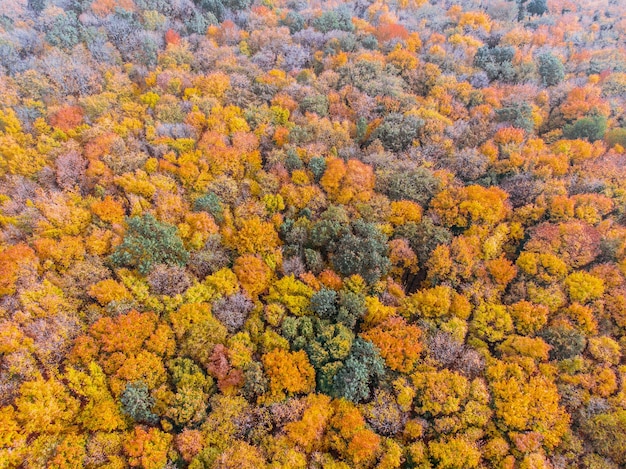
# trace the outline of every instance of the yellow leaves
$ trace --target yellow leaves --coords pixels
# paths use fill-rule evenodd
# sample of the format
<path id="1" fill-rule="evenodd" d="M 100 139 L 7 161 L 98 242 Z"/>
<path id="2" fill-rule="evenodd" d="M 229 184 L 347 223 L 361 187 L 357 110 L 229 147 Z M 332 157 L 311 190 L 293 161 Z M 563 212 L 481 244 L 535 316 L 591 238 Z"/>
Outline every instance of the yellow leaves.
<path id="1" fill-rule="evenodd" d="M 22 431 L 27 434 L 34 433 L 43 433 L 54 434 L 64 431 L 74 419 L 79 409 L 79 402 L 71 396 L 62 383 L 54 378 L 45 379 L 40 377 L 35 380 L 26 382 L 20 387 L 19 396 L 15 400 L 16 414 L 16 420 L 20 423 Z"/>
<path id="2" fill-rule="evenodd" d="M 621 357 L 621 349 L 619 344 L 611 338 L 607 336 L 600 337 L 594 337 L 589 339 L 588 346 L 589 353 L 598 361 L 602 363 L 606 363 L 611 365 L 615 365 L 619 364 Z"/>
<path id="3" fill-rule="evenodd" d="M 219 294 L 226 296 L 234 294 L 239 291 L 239 285 L 237 276 L 231 269 L 223 268 L 209 276 L 205 280 L 205 284 Z"/>
<path id="4" fill-rule="evenodd" d="M 475 30 L 481 28 L 485 30 L 486 32 L 490 32 L 491 28 L 491 20 L 488 14 L 478 11 L 470 11 L 462 14 L 459 21 L 459 27 L 465 27 Z"/>
<path id="5" fill-rule="evenodd" d="M 605 288 L 603 280 L 585 272 L 581 271 L 570 274 L 565 280 L 565 284 L 567 288 L 570 299 L 574 302 L 586 303 L 599 298 L 604 294 Z"/>
<path id="6" fill-rule="evenodd" d="M 112 301 L 118 302 L 130 298 L 129 292 L 124 285 L 112 279 L 106 279 L 90 286 L 88 294 L 96 299 L 100 304 L 104 306 Z"/>
<path id="7" fill-rule="evenodd" d="M 88 373 L 71 368 L 66 371 L 66 377 L 69 387 L 79 396 L 85 399 L 85 403 L 81 407 L 77 420 L 83 426 L 90 431 L 103 431 L 108 432 L 120 429 L 125 429 L 126 425 L 125 420 L 120 411 L 119 405 L 114 399 L 107 386 L 107 377 L 100 367 L 93 362 L 88 365 Z"/>
<path id="8" fill-rule="evenodd" d="M 567 264 L 558 257 L 553 254 L 548 253 L 544 254 L 540 254 L 524 251 L 518 256 L 516 263 L 520 270 L 524 273 L 546 283 L 552 283 L 562 280 L 567 274 L 568 269 Z"/>
<path id="9" fill-rule="evenodd" d="M 285 204 L 283 199 L 280 194 L 272 195 L 274 194 L 266 194 L 262 200 L 268 213 L 272 214 L 273 213 L 283 211 L 285 208 Z"/>
<path id="10" fill-rule="evenodd" d="M 452 414 L 460 410 L 461 406 L 469 396 L 469 382 L 464 376 L 446 369 L 439 371 L 418 371 L 411 376 L 416 392 L 416 397 L 415 410 L 420 413 L 429 413 L 434 416 L 447 415 Z"/>
<path id="11" fill-rule="evenodd" d="M 437 469 L 469 469 L 478 467 L 481 459 L 481 452 L 474 443 L 461 437 L 454 437 L 448 439 L 437 441 L 431 441 L 428 445 L 431 455 L 437 462 Z"/>
<path id="12" fill-rule="evenodd" d="M 201 323 L 209 318 L 213 318 L 210 308 L 210 305 L 205 303 L 189 303 L 181 306 L 177 311 L 170 314 L 170 318 L 173 330 L 178 337 L 182 336 L 195 324 Z"/>
<path id="13" fill-rule="evenodd" d="M 403 309 L 405 316 L 413 317 L 417 315 L 429 318 L 435 318 L 447 315 L 450 309 L 452 302 L 452 295 L 453 291 L 450 287 L 441 285 L 430 289 L 421 290 L 408 297 L 404 305 Z"/>
<path id="14" fill-rule="evenodd" d="M 546 324 L 549 310 L 546 306 L 533 304 L 527 301 L 520 301 L 509 306 L 508 305 L 508 310 L 514 322 L 515 328 L 519 334 L 527 335 L 531 335 L 537 332 Z"/>
<path id="15" fill-rule="evenodd" d="M 222 72 L 215 72 L 208 75 L 199 77 L 194 80 L 194 86 L 201 91 L 204 95 L 216 98 L 221 99 L 230 88 L 230 77 L 226 74 Z"/>
<path id="16" fill-rule="evenodd" d="M 518 364 L 497 361 L 487 369 L 492 395 L 494 400 L 496 421 L 509 431 L 537 431 L 542 435 L 544 448 L 550 449 L 557 445 L 568 429 L 569 416 L 559 404 L 559 395 L 556 387 L 549 377 L 541 375 L 534 375 L 528 376 Z"/>
<path id="17" fill-rule="evenodd" d="M 218 132 L 222 134 L 227 134 L 231 135 L 241 131 L 249 133 L 250 129 L 244 117 L 242 111 L 239 107 L 231 105 L 224 107 L 217 105 L 211 109 L 211 112 L 206 121 L 208 130 Z"/>
<path id="18" fill-rule="evenodd" d="M 20 300 L 25 311 L 35 318 L 46 318 L 55 316 L 62 313 L 66 313 L 70 312 L 74 309 L 71 304 L 67 299 L 63 290 L 53 284 L 49 280 L 45 279 L 41 283 L 32 289 L 23 291 L 20 295 Z"/>
<path id="19" fill-rule="evenodd" d="M 505 306 L 497 304 L 487 303 L 482 303 L 475 309 L 471 324 L 473 332 L 480 338 L 489 342 L 498 342 L 504 339 L 513 329 L 513 322 Z"/>
<path id="20" fill-rule="evenodd" d="M 115 177 L 114 180 L 115 184 L 122 188 L 126 192 L 144 197 L 148 199 L 152 198 L 152 197 L 156 191 L 156 187 L 150 182 L 148 174 L 145 171 L 137 169 L 134 174 L 132 173 L 126 173 L 120 176 Z"/>
<path id="21" fill-rule="evenodd" d="M 57 192 L 47 196 L 43 196 L 37 199 L 35 206 L 41 211 L 45 219 L 38 222 L 38 230 L 41 236 L 57 238 L 64 234 L 72 236 L 78 235 L 84 232 L 91 222 L 91 212 L 86 208 L 84 208 L 84 201 L 78 196 L 70 196 L 63 193 Z"/>
<path id="22" fill-rule="evenodd" d="M 178 227 L 179 233 L 182 239 L 185 240 L 192 249 L 201 249 L 205 244 L 211 235 L 218 233 L 219 229 L 212 216 L 205 212 L 187 212 L 184 216 L 184 222 L 179 224 Z"/>
<path id="23" fill-rule="evenodd" d="M 392 306 L 387 306 L 381 303 L 377 297 L 368 296 L 365 300 L 366 309 L 366 313 L 363 318 L 364 324 L 364 329 L 369 329 L 372 327 L 376 326 L 395 314 L 396 308 Z"/>
<path id="24" fill-rule="evenodd" d="M 258 448 L 242 441 L 237 441 L 218 457 L 214 465 L 215 469 L 265 469 L 267 465 L 262 453 Z"/>
<path id="25" fill-rule="evenodd" d="M 310 313 L 309 307 L 310 303 L 310 298 L 314 295 L 314 290 L 310 287 L 296 279 L 293 275 L 282 278 L 271 285 L 269 295 L 267 295 L 266 300 L 268 303 L 273 302 L 282 304 L 293 314 L 297 316 L 302 316 Z"/>
<path id="26" fill-rule="evenodd" d="M 315 387 L 315 371 L 309 362 L 305 351 L 300 351 L 291 353 L 280 349 L 275 349 L 263 355 L 262 361 L 269 379 L 269 402 L 283 400 L 286 394 L 307 393 L 312 392 Z"/>
<path id="27" fill-rule="evenodd" d="M 278 247 L 280 243 L 277 232 L 272 224 L 263 220 L 257 216 L 255 216 L 239 221 L 239 227 L 224 240 L 241 254 L 268 254 Z"/>
<path id="28" fill-rule="evenodd" d="M 507 338 L 498 348 L 503 356 L 520 356 L 529 357 L 537 361 L 547 361 L 550 346 L 541 339 L 522 336 L 512 335 Z"/>
<path id="29" fill-rule="evenodd" d="M 422 207 L 416 203 L 411 201 L 404 200 L 400 201 L 395 201 L 391 202 L 391 213 L 389 217 L 389 222 L 396 226 L 403 225 L 410 222 L 419 223 L 422 217 Z"/>

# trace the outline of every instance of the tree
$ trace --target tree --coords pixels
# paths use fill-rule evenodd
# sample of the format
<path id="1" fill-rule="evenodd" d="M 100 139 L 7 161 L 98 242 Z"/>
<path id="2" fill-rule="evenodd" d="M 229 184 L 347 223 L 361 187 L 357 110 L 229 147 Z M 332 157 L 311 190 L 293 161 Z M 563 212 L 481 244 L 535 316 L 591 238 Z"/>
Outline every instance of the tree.
<path id="1" fill-rule="evenodd" d="M 124 449 L 129 459 L 129 463 L 131 467 L 140 467 L 143 469 L 161 469 L 166 465 L 168 452 L 172 441 L 172 436 L 156 428 L 151 428 L 147 430 L 141 426 L 136 426 L 133 431 L 128 437 L 124 445 Z"/>
<path id="2" fill-rule="evenodd" d="M 115 250 L 110 259 L 115 266 L 126 266 L 136 268 L 143 275 L 148 274 L 154 264 L 163 264 L 184 266 L 188 260 L 189 254 L 185 249 L 182 241 L 176 233 L 176 227 L 159 222 L 150 213 L 139 217 L 134 217 L 127 219 L 128 227 L 123 241 Z"/>
<path id="3" fill-rule="evenodd" d="M 135 422 L 155 425 L 158 421 L 158 416 L 151 411 L 156 401 L 152 398 L 146 385 L 142 382 L 128 383 L 120 396 L 120 400 L 124 414 L 129 415 Z"/>
<path id="4" fill-rule="evenodd" d="M 340 369 L 334 377 L 333 382 L 331 395 L 335 397 L 342 397 L 353 402 L 360 402 L 368 400 L 371 395 L 371 390 L 385 374 L 384 365 L 379 352 L 372 343 L 358 337 L 353 343 L 350 354 Z"/>
<path id="5" fill-rule="evenodd" d="M 391 113 L 385 117 L 381 123 L 372 134 L 373 139 L 378 138 L 386 149 L 391 151 L 398 152 L 406 150 L 412 144 L 414 140 L 418 138 L 419 131 L 424 125 L 424 121 L 413 115 L 404 115 L 397 113 Z"/>
<path id="6" fill-rule="evenodd" d="M 28 434 L 54 434 L 64 431 L 74 419 L 79 409 L 79 401 L 72 397 L 63 384 L 59 380 L 52 378 L 46 380 L 40 377 L 33 381 L 27 381 L 21 385 L 19 395 L 14 403 L 17 412 L 16 417 L 23 431 Z"/>
<path id="7" fill-rule="evenodd" d="M 554 55 L 548 52 L 540 55 L 538 58 L 539 63 L 538 70 L 543 82 L 544 86 L 554 86 L 561 82 L 565 78 L 565 73 L 563 63 Z"/>
<path id="8" fill-rule="evenodd" d="M 249 313 L 254 309 L 254 303 L 245 295 L 241 293 L 236 294 L 221 298 L 214 303 L 212 309 L 214 316 L 232 333 L 240 329 L 244 325 Z"/>
<path id="9" fill-rule="evenodd" d="M 552 347 L 549 353 L 550 359 L 555 360 L 562 360 L 572 358 L 582 353 L 586 345 L 586 341 L 584 335 L 574 329 L 559 326 L 546 328 L 540 331 L 538 335 L 542 338 Z"/>
<path id="10" fill-rule="evenodd" d="M 601 413 L 583 423 L 583 430 L 585 434 L 590 440 L 597 452 L 602 455 L 609 458 L 617 464 L 621 465 L 626 464 L 626 441 L 624 437 L 626 434 L 626 410 L 620 410 L 610 413 Z"/>
<path id="11" fill-rule="evenodd" d="M 307 393 L 311 392 L 315 387 L 315 370 L 311 365 L 304 351 L 293 352 L 289 352 L 279 349 L 275 349 L 262 356 L 262 361 L 269 380 L 270 401 L 280 401 L 288 394 Z"/>
<path id="12" fill-rule="evenodd" d="M 327 33 L 334 30 L 340 30 L 350 32 L 354 30 L 354 26 L 352 22 L 352 16 L 349 10 L 345 5 L 334 10 L 324 12 L 318 17 L 314 19 L 312 23 L 315 28 L 324 33 Z"/>
<path id="13" fill-rule="evenodd" d="M 577 120 L 574 123 L 566 125 L 563 129 L 563 134 L 566 138 L 573 139 L 585 139 L 594 142 L 603 138 L 606 132 L 607 124 L 607 119 L 603 116 L 593 116 L 589 117 L 584 117 Z"/>
<path id="14" fill-rule="evenodd" d="M 372 224 L 358 220 L 351 225 L 351 232 L 344 235 L 339 241 L 332 257 L 332 262 L 337 271 L 346 277 L 358 273 L 369 283 L 374 283 L 387 273 L 390 267 L 390 262 L 387 256 L 386 237 Z"/>
<path id="15" fill-rule="evenodd" d="M 397 317 L 392 317 L 361 335 L 365 339 L 371 341 L 378 349 L 382 357 L 389 368 L 396 371 L 404 373 L 408 373 L 412 371 L 414 367 L 422 349 L 421 339 L 422 333 L 420 329 L 414 325 L 407 324 L 403 318 Z"/>
<path id="16" fill-rule="evenodd" d="M 531 15 L 540 16 L 548 12 L 547 0 L 531 0 L 526 8 Z"/>
<path id="17" fill-rule="evenodd" d="M 492 47 L 486 45 L 479 48 L 476 53 L 474 60 L 474 65 L 484 70 L 487 74 L 490 80 L 501 80 L 505 82 L 514 80 L 515 72 L 513 68 L 512 62 L 515 55 L 515 49 L 510 46 L 498 46 Z"/>

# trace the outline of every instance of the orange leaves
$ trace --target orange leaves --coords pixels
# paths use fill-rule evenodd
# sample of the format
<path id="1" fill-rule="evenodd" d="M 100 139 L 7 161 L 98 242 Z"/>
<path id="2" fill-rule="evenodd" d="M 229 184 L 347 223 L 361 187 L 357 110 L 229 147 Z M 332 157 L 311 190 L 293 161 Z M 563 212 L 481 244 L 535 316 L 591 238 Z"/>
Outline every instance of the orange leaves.
<path id="1" fill-rule="evenodd" d="M 83 122 L 83 112 L 81 108 L 77 106 L 67 106 L 60 109 L 50 116 L 49 120 L 51 125 L 60 129 L 66 132 L 73 129 Z"/>
<path id="2" fill-rule="evenodd" d="M 431 207 L 441 218 L 445 225 L 449 226 L 466 227 L 473 224 L 492 226 L 506 218 L 510 212 L 510 207 L 507 201 L 508 194 L 498 187 L 485 188 L 476 184 L 464 187 L 447 189 L 438 194 L 431 203 Z"/>
<path id="3" fill-rule="evenodd" d="M 139 352 L 145 340 L 148 339 L 156 327 L 157 317 L 154 313 L 140 313 L 133 310 L 126 314 L 120 315 L 115 318 L 104 317 L 97 321 L 90 329 L 90 333 L 99 343 L 103 351 L 108 353 L 121 352 L 126 354 Z"/>
<path id="4" fill-rule="evenodd" d="M 179 34 L 175 31 L 171 29 L 168 29 L 165 34 L 165 38 L 166 44 L 178 45 L 179 44 L 181 39 Z"/>
<path id="5" fill-rule="evenodd" d="M 579 87 L 575 88 L 570 91 L 564 104 L 561 105 L 561 111 L 565 119 L 571 121 L 584 116 L 594 111 L 598 114 L 606 116 L 610 115 L 610 105 L 600 97 L 600 88 L 589 86 L 585 87 Z"/>
<path id="6" fill-rule="evenodd" d="M 353 467 L 358 467 L 365 466 L 373 462 L 380 448 L 381 437 L 365 426 L 365 420 L 356 406 L 350 402 L 345 400 L 336 400 L 331 404 L 335 414 L 330 419 L 327 438 L 330 446 L 344 456 L 347 460 L 351 462 Z"/>
<path id="7" fill-rule="evenodd" d="M 309 362 L 305 351 L 292 352 L 288 352 L 281 349 L 275 349 L 262 356 L 263 364 L 269 379 L 270 401 L 277 401 L 283 399 L 286 394 L 307 393 L 312 392 L 315 387 L 315 371 Z"/>
<path id="8" fill-rule="evenodd" d="M 128 290 L 121 284 L 111 279 L 106 279 L 92 285 L 89 290 L 89 295 L 96 299 L 101 305 L 105 305 L 112 301 L 121 301 L 130 297 Z"/>
<path id="9" fill-rule="evenodd" d="M 395 23 L 388 23 L 377 26 L 375 34 L 377 39 L 381 42 L 385 42 L 389 41 L 393 39 L 400 39 L 404 40 L 408 38 L 409 34 L 405 27 L 399 24 Z"/>
<path id="10" fill-rule="evenodd" d="M 396 371 L 407 373 L 412 371 L 422 349 L 421 339 L 422 333 L 417 326 L 406 323 L 405 319 L 398 317 L 391 317 L 379 325 L 361 335 L 366 339 L 372 342 L 379 349 L 380 353 L 388 367 Z"/>
<path id="11" fill-rule="evenodd" d="M 176 436 L 175 442 L 177 450 L 179 451 L 185 462 L 189 463 L 202 449 L 204 445 L 202 434 L 199 430 L 192 430 L 186 429 Z"/>
<path id="12" fill-rule="evenodd" d="M 110 14 L 114 12 L 116 8 L 120 8 L 129 11 L 134 11 L 135 7 L 133 0 L 96 0 L 91 4 L 91 8 L 94 13 L 99 17 L 103 18 Z"/>
<path id="13" fill-rule="evenodd" d="M 249 294 L 253 298 L 266 291 L 269 285 L 269 281 L 272 273 L 268 265 L 261 259 L 257 256 L 251 254 L 247 254 L 237 258 L 233 267 L 233 270 L 242 286 Z"/>
<path id="14" fill-rule="evenodd" d="M 300 420 L 290 423 L 285 426 L 285 433 L 288 435 L 289 439 L 302 448 L 305 452 L 310 453 L 314 450 L 322 449 L 323 437 L 328 421 L 332 415 L 331 400 L 327 395 L 321 394 L 312 394 L 306 397 L 307 406 Z"/>
<path id="15" fill-rule="evenodd" d="M 172 440 L 172 436 L 156 428 L 150 428 L 146 430 L 144 427 L 136 426 L 133 433 L 131 433 L 124 445 L 124 449 L 129 459 L 129 463 L 131 467 L 140 467 L 143 469 L 161 469 L 167 464 L 167 456 Z"/>
<path id="16" fill-rule="evenodd" d="M 121 204 L 111 196 L 107 196 L 102 200 L 93 202 L 91 205 L 92 212 L 105 222 L 110 223 L 121 223 L 124 221 L 125 211 Z"/>
<path id="17" fill-rule="evenodd" d="M 346 163 L 337 158 L 328 158 L 326 170 L 319 183 L 326 192 L 331 200 L 337 203 L 347 204 L 354 199 L 358 201 L 366 201 L 370 199 L 375 185 L 375 177 L 371 166 L 364 164 L 357 160 L 350 160 Z"/>
<path id="18" fill-rule="evenodd" d="M 38 259 L 33 250 L 25 244 L 21 243 L 4 249 L 0 253 L 0 272 L 3 272 L 0 276 L 0 296 L 11 294 L 15 292 L 15 284 L 21 272 L 29 270 L 35 273 L 38 266 Z"/>
<path id="19" fill-rule="evenodd" d="M 496 285 L 503 289 L 517 276 L 517 267 L 507 259 L 501 256 L 500 258 L 487 261 L 487 268 Z"/>

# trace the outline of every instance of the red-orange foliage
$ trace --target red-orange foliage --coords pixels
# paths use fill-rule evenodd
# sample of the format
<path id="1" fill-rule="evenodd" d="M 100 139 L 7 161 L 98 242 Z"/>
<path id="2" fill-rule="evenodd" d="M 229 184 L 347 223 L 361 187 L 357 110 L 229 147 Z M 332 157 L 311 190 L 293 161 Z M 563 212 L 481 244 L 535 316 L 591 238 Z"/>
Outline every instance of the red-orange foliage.
<path id="1" fill-rule="evenodd" d="M 165 40 L 167 44 L 170 44 L 175 45 L 179 44 L 181 39 L 179 34 L 175 31 L 171 29 L 170 29 L 166 31 L 165 36 Z"/>
<path id="2" fill-rule="evenodd" d="M 60 129 L 66 132 L 73 129 L 83 122 L 83 110 L 78 106 L 65 106 L 58 110 L 50 116 L 49 120 L 51 125 Z"/>
<path id="3" fill-rule="evenodd" d="M 389 41 L 393 39 L 399 39 L 403 40 L 408 39 L 409 35 L 408 31 L 405 27 L 401 25 L 396 23 L 390 24 L 384 24 L 377 26 L 375 34 L 377 39 L 382 43 Z"/>

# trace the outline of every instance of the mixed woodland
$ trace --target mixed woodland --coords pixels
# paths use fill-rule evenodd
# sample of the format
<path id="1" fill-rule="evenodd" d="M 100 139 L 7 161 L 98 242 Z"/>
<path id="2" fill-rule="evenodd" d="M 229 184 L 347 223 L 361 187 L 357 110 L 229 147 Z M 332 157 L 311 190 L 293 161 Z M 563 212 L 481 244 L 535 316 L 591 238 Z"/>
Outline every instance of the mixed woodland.
<path id="1" fill-rule="evenodd" d="M 1 0 L 0 5 L 0 468 L 49 469 L 337 469 L 360 468 L 393 469 L 617 469 L 626 465 L 626 8 L 620 0 Z"/>

